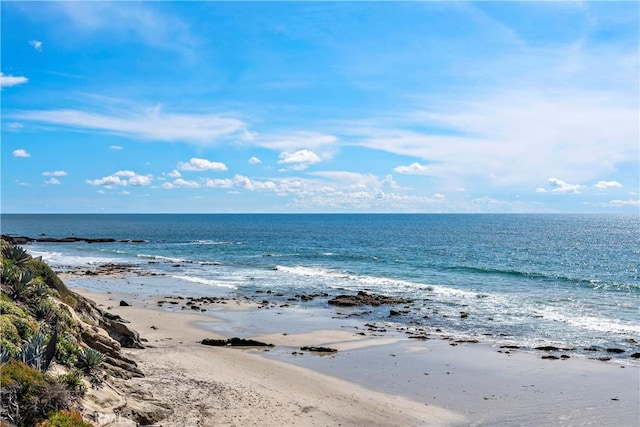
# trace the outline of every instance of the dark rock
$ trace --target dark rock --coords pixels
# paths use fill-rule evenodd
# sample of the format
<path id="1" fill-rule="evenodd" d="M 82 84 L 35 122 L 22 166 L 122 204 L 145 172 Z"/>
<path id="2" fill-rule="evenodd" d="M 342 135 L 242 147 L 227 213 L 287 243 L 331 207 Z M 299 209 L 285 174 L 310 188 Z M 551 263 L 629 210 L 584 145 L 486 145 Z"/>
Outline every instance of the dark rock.
<path id="1" fill-rule="evenodd" d="M 633 358 L 640 358 L 640 352 L 638 352 L 631 354 L 630 357 Z"/>
<path id="2" fill-rule="evenodd" d="M 625 350 L 624 349 L 616 348 L 607 348 L 606 352 L 611 353 L 620 354 L 625 352 Z"/>
<path id="3" fill-rule="evenodd" d="M 273 347 L 273 344 L 269 344 L 255 340 L 249 339 L 244 339 L 235 337 L 228 339 L 203 339 L 200 343 L 204 345 L 215 346 L 234 346 L 257 347 Z"/>
<path id="4" fill-rule="evenodd" d="M 554 360 L 558 360 L 559 358 L 559 357 L 552 355 L 545 355 L 547 356 L 542 356 L 542 359 Z"/>
<path id="5" fill-rule="evenodd" d="M 122 307 L 130 306 L 130 304 L 123 300 L 121 300 L 119 304 Z"/>
<path id="6" fill-rule="evenodd" d="M 104 312 L 103 315 L 104 318 L 112 321 L 116 321 L 122 323 L 130 323 L 130 321 L 123 319 L 121 316 L 112 314 L 107 312 Z"/>
<path id="7" fill-rule="evenodd" d="M 467 312 L 460 312 L 460 318 L 465 319 L 463 318 L 467 318 L 469 317 L 469 313 Z"/>
<path id="8" fill-rule="evenodd" d="M 504 346 L 500 346 L 500 348 L 511 349 L 520 349 L 520 346 L 514 345 L 502 345 Z"/>
<path id="9" fill-rule="evenodd" d="M 414 302 L 412 300 L 396 297 L 392 297 L 367 293 L 363 291 L 359 291 L 357 295 L 338 295 L 327 302 L 331 305 L 342 306 L 356 306 L 367 305 L 376 306 L 394 304 L 404 304 Z"/>
<path id="10" fill-rule="evenodd" d="M 304 346 L 306 347 L 301 347 L 301 351 L 319 352 L 326 353 L 333 353 L 337 352 L 337 349 L 330 348 L 326 347 L 310 346 Z"/>
<path id="11" fill-rule="evenodd" d="M 541 347 L 537 347 L 533 348 L 536 350 L 549 351 L 568 351 L 575 350 L 572 348 L 561 348 L 553 346 L 539 346 Z"/>

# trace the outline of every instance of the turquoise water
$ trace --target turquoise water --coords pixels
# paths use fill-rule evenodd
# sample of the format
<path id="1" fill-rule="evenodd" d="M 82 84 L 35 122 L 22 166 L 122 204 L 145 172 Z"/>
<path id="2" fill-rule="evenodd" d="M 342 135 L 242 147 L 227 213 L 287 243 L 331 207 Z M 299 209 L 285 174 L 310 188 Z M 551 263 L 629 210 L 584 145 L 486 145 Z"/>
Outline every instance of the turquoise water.
<path id="1" fill-rule="evenodd" d="M 205 294 L 213 290 L 252 296 L 257 289 L 273 291 L 269 299 L 286 301 L 291 295 L 324 292 L 332 295 L 363 290 L 416 299 L 408 314 L 389 318 L 389 307 L 374 308 L 367 318 L 441 329 L 446 333 L 477 338 L 483 341 L 531 347 L 546 345 L 576 348 L 576 353 L 604 355 L 625 359 L 640 349 L 640 216 L 634 215 L 167 215 L 2 215 L 2 234 L 59 237 L 111 237 L 119 240 L 140 239 L 145 243 L 32 243 L 25 246 L 36 256 L 40 255 L 58 270 L 109 262 L 132 264 L 194 283 L 193 293 Z M 316 298 L 307 305 L 326 306 L 327 298 Z M 606 348 L 624 348 L 623 354 L 606 353 Z M 583 352 L 584 347 L 597 347 L 599 352 Z"/>

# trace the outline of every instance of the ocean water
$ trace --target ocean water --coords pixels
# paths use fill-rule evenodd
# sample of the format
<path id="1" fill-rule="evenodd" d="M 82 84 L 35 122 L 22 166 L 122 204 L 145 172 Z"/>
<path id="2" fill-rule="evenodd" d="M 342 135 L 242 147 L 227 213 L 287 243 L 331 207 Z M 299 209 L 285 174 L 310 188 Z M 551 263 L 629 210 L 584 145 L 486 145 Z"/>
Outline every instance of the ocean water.
<path id="1" fill-rule="evenodd" d="M 408 313 L 389 318 L 389 307 L 374 308 L 364 318 L 432 329 L 438 328 L 450 335 L 477 339 L 497 345 L 518 345 L 528 348 L 549 345 L 574 349 L 575 355 L 608 356 L 626 363 L 638 364 L 628 356 L 640 351 L 640 217 L 636 215 L 395 215 L 314 215 L 239 215 L 32 215 L 2 214 L 1 233 L 34 237 L 108 237 L 120 240 L 139 239 L 145 243 L 31 243 L 25 246 L 34 256 L 41 256 L 58 271 L 103 263 L 129 264 L 193 283 L 193 294 L 204 295 L 210 292 L 255 296 L 255 290 L 272 290 L 269 299 L 286 301 L 291 295 L 325 292 L 331 296 L 363 290 L 415 299 Z M 318 298 L 303 304 L 328 307 L 326 298 Z M 624 353 L 609 353 L 608 348 L 624 349 Z"/>

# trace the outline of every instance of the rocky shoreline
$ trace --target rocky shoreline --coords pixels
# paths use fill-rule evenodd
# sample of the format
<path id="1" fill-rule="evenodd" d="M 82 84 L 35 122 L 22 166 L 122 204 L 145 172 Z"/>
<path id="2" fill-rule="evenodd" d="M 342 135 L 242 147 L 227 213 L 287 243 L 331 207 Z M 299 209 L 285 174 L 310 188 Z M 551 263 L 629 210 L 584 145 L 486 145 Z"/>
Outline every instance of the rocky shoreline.
<path id="1" fill-rule="evenodd" d="M 2 234 L 2 240 L 14 245 L 21 245 L 33 242 L 44 243 L 74 243 L 78 242 L 95 243 L 112 243 L 116 242 L 125 243 L 144 243 L 144 240 L 135 239 L 119 240 L 112 238 L 97 238 L 77 237 L 73 236 L 61 238 L 48 237 L 44 235 L 36 238 L 25 236 L 15 236 Z"/>

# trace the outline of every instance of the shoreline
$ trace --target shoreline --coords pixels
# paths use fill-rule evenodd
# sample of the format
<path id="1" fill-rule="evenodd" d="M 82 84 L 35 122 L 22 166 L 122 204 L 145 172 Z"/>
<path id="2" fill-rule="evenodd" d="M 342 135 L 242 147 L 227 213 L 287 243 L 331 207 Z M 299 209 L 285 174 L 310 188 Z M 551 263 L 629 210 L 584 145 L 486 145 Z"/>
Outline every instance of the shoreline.
<path id="1" fill-rule="evenodd" d="M 487 344 L 454 343 L 441 339 L 416 340 L 398 332 L 377 334 L 366 329 L 360 319 L 333 319 L 324 312 L 279 308 L 264 310 L 255 302 L 235 301 L 207 306 L 206 312 L 185 311 L 158 306 L 161 294 L 149 292 L 151 281 L 167 281 L 166 277 L 137 277 L 133 275 L 104 275 L 94 278 L 63 275 L 63 280 L 73 290 L 95 301 L 103 309 L 131 321 L 130 327 L 139 332 L 148 347 L 142 350 L 125 350 L 149 376 L 127 382 L 152 394 L 157 400 L 188 401 L 189 410 L 177 409 L 162 425 L 197 425 L 213 413 L 221 425 L 358 425 L 366 421 L 366 425 L 586 425 L 591 424 L 636 425 L 638 418 L 638 382 L 640 366 L 627 366 L 575 357 L 565 360 L 543 360 L 537 355 L 522 351 L 498 351 Z M 251 338 L 275 344 L 272 350 L 213 348 L 196 343 L 203 338 L 229 338 L 233 336 Z M 108 288 L 130 291 L 121 293 L 90 292 L 80 284 L 88 280 L 103 280 Z M 323 356 L 300 351 L 304 345 L 328 346 L 339 350 L 334 354 Z M 206 394 L 202 389 L 213 385 L 222 395 Z M 180 383 L 172 393 L 169 377 Z M 127 299 L 131 306 L 119 307 L 119 299 Z M 235 397 L 222 403 L 224 393 Z"/>

